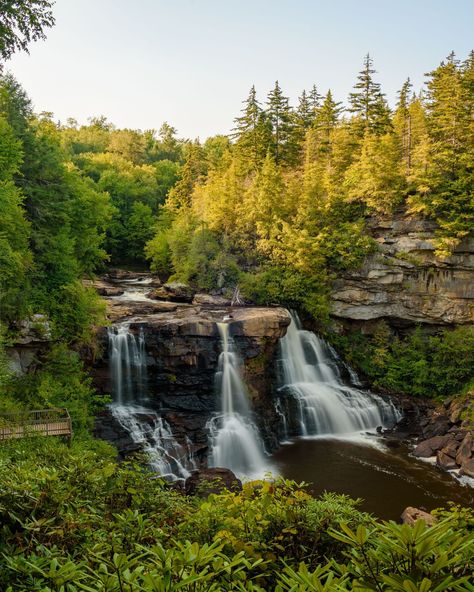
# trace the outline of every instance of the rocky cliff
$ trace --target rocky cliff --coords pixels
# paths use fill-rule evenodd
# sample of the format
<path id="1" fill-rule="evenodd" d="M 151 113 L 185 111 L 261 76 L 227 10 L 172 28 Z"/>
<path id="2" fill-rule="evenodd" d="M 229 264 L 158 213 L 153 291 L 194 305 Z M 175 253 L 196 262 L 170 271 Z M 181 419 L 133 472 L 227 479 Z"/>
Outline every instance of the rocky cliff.
<path id="1" fill-rule="evenodd" d="M 346 273 L 334 283 L 332 295 L 332 316 L 337 319 L 366 324 L 379 319 L 384 319 L 394 326 L 399 327 L 421 323 L 436 326 L 474 323 L 474 236 L 467 237 L 448 258 L 436 257 L 434 243 L 436 224 L 426 219 L 399 214 L 389 218 L 375 218 L 369 221 L 369 231 L 379 245 L 379 250 L 368 258 L 360 269 Z"/>
<path id="2" fill-rule="evenodd" d="M 278 340 L 285 334 L 290 318 L 285 309 L 252 307 L 238 308 L 165 302 L 150 301 L 146 295 L 137 295 L 136 285 L 133 292 L 126 288 L 125 293 L 108 298 L 109 312 L 115 323 L 127 323 L 131 332 L 136 333 L 142 331 L 146 343 L 148 400 L 146 406 L 158 411 L 171 427 L 174 435 L 180 440 L 190 439 L 197 457 L 205 457 L 208 437 L 205 426 L 212 413 L 218 410 L 218 402 L 215 390 L 215 377 L 221 345 L 217 323 L 228 317 L 229 332 L 235 343 L 242 358 L 244 375 L 256 412 L 268 426 L 267 440 L 270 448 L 276 444 L 275 435 L 271 427 L 272 416 L 268 412 L 268 400 L 274 381 L 275 358 L 278 350 Z M 99 328 L 98 339 L 102 346 L 103 355 L 94 364 L 92 370 L 95 385 L 100 392 L 111 393 L 107 328 Z M 98 435 L 114 441 L 123 449 L 133 447 L 106 411 L 98 420 L 96 431 Z"/>

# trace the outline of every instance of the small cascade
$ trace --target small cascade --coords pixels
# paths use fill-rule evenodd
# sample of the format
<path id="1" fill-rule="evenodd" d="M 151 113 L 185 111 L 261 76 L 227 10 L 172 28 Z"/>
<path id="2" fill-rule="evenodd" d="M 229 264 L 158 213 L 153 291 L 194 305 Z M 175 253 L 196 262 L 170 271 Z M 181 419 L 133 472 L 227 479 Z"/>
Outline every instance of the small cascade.
<path id="1" fill-rule="evenodd" d="M 131 332 L 128 324 L 122 324 L 117 326 L 108 327 L 109 354 L 114 401 L 120 405 L 137 401 L 142 402 L 146 399 L 147 392 L 147 373 L 144 329 L 140 327 L 138 337 Z"/>
<path id="2" fill-rule="evenodd" d="M 222 349 L 218 362 L 218 370 L 216 374 L 216 390 L 218 394 L 221 408 L 220 412 L 209 421 L 208 426 L 211 444 L 210 466 L 230 468 L 237 476 L 254 477 L 261 477 L 270 469 L 265 457 L 263 443 L 253 419 L 246 388 L 240 375 L 240 361 L 233 342 L 229 335 L 229 325 L 225 323 L 217 323 L 221 339 Z"/>
<path id="3" fill-rule="evenodd" d="M 170 480 L 185 479 L 196 466 L 192 453 L 191 444 L 187 439 L 185 446 L 178 443 L 166 421 L 154 410 L 142 406 L 148 399 L 148 382 L 145 335 L 141 326 L 137 335 L 130 331 L 130 324 L 122 324 L 108 328 L 109 354 L 111 377 L 111 386 L 114 403 L 110 406 L 112 415 L 129 435 L 132 441 L 148 454 L 151 468 L 161 476 Z"/>
<path id="4" fill-rule="evenodd" d="M 113 415 L 118 422 L 129 434 L 133 442 L 141 447 L 148 456 L 151 468 L 163 478 L 171 480 L 185 479 L 190 475 L 190 471 L 197 468 L 191 451 L 189 440 L 185 446 L 181 446 L 176 440 L 167 422 L 154 411 L 142 407 L 131 405 L 113 405 L 111 409 Z"/>
<path id="5" fill-rule="evenodd" d="M 293 434 L 303 436 L 349 436 L 368 430 L 373 430 L 379 426 L 392 426 L 400 419 L 400 415 L 393 405 L 375 394 L 359 389 L 360 382 L 356 374 L 341 361 L 332 347 L 313 333 L 302 329 L 298 317 L 293 312 L 291 323 L 285 336 L 281 341 L 281 366 L 282 382 L 280 404 L 284 409 Z M 351 387 L 343 382 L 341 369 L 350 375 Z M 286 422 L 283 427 L 287 430 Z"/>

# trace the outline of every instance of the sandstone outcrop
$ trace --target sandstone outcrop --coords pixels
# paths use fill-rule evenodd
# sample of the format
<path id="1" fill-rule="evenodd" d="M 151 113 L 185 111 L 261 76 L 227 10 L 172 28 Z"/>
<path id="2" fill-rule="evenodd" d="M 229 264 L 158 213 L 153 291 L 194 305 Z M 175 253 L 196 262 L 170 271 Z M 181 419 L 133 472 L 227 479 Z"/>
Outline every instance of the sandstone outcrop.
<path id="1" fill-rule="evenodd" d="M 368 222 L 369 231 L 379 246 L 379 250 L 367 258 L 364 264 L 360 269 L 346 273 L 334 282 L 332 294 L 332 315 L 337 319 L 356 322 L 368 322 L 384 318 L 396 327 L 420 323 L 441 326 L 445 325 L 474 323 L 474 236 L 466 237 L 449 258 L 440 258 L 435 255 L 435 240 L 436 224 L 430 220 L 399 214 L 388 218 L 374 218 Z"/>

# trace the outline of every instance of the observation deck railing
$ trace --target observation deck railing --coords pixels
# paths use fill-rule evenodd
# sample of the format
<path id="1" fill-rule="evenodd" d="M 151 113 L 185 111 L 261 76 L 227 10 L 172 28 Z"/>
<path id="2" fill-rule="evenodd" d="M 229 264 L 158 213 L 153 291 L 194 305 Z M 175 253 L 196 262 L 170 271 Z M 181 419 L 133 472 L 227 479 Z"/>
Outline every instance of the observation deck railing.
<path id="1" fill-rule="evenodd" d="M 72 439 L 72 423 L 70 415 L 67 409 L 58 409 L 53 409 L 37 410 L 21 412 L 0 413 L 0 441 L 11 439 L 22 438 L 35 435 L 54 436 L 60 436 Z"/>

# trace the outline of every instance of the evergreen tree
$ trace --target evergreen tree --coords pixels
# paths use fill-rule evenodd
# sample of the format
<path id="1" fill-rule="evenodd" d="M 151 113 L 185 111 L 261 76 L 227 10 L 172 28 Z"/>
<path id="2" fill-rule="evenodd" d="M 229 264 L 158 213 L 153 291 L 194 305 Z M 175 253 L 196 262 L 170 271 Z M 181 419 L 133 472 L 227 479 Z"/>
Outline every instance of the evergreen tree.
<path id="1" fill-rule="evenodd" d="M 343 110 L 341 102 L 334 101 L 331 90 L 328 90 L 323 102 L 317 113 L 315 120 L 315 127 L 321 131 L 327 140 L 329 139 L 330 132 L 334 129 Z"/>
<path id="2" fill-rule="evenodd" d="M 368 53 L 364 60 L 363 69 L 359 72 L 358 81 L 354 86 L 355 92 L 350 93 L 349 98 L 350 106 L 349 111 L 356 116 L 355 129 L 357 134 L 361 136 L 368 131 L 372 133 L 383 133 L 389 125 L 389 110 L 387 105 L 379 83 L 374 81 L 373 76 L 376 72 L 373 66 L 373 61 Z"/>
<path id="3" fill-rule="evenodd" d="M 440 66 L 430 73 L 427 85 L 426 103 L 427 107 L 429 131 L 433 144 L 433 158 L 438 175 L 448 174 L 451 180 L 454 180 L 463 164 L 461 156 L 467 145 L 469 129 L 471 125 L 469 104 L 472 110 L 472 93 L 463 84 L 463 77 L 459 64 L 453 53 Z"/>
<path id="4" fill-rule="evenodd" d="M 323 98 L 319 93 L 316 85 L 313 85 L 313 86 L 308 96 L 308 100 L 310 104 L 310 107 L 314 115 L 316 114 L 318 110 L 321 105 L 321 102 Z"/>
<path id="5" fill-rule="evenodd" d="M 177 211 L 184 208 L 189 208 L 191 204 L 193 190 L 197 182 L 202 178 L 205 173 L 205 161 L 203 151 L 199 141 L 190 142 L 187 148 L 186 160 L 181 170 L 181 175 L 179 180 L 169 193 L 166 207 L 172 211 Z"/>
<path id="6" fill-rule="evenodd" d="M 412 163 L 412 147 L 413 143 L 412 132 L 412 120 L 410 107 L 411 101 L 411 91 L 412 87 L 409 77 L 403 85 L 398 94 L 398 101 L 393 122 L 401 141 L 403 158 L 405 165 L 405 170 L 407 177 L 410 175 Z"/>
<path id="7" fill-rule="evenodd" d="M 270 151 L 277 165 L 281 163 L 292 164 L 295 160 L 297 155 L 298 149 L 293 132 L 294 128 L 292 113 L 289 103 L 289 99 L 284 96 L 277 80 L 274 87 L 268 95 L 267 102 L 266 116 L 271 127 L 271 140 Z"/>
<path id="8" fill-rule="evenodd" d="M 295 113 L 295 121 L 297 126 L 301 129 L 305 131 L 311 126 L 314 120 L 315 113 L 311 100 L 304 89 L 299 99 L 299 103 Z"/>
<path id="9" fill-rule="evenodd" d="M 255 85 L 250 90 L 248 98 L 244 102 L 244 107 L 242 111 L 242 115 L 234 120 L 236 126 L 232 131 L 232 137 L 236 139 L 238 149 L 244 160 L 247 160 L 252 168 L 257 168 L 264 158 L 269 146 L 269 136 L 264 114 L 256 95 Z"/>

